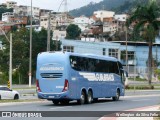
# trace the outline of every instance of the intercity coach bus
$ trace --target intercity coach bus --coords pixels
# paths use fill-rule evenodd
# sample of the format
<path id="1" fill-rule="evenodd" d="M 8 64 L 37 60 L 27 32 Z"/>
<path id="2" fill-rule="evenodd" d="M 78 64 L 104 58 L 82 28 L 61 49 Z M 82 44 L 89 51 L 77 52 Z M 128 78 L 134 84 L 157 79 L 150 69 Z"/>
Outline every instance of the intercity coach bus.
<path id="1" fill-rule="evenodd" d="M 43 52 L 38 54 L 37 60 L 36 77 L 36 82 L 38 98 L 43 99 L 51 100 L 54 104 L 66 104 L 70 102 L 68 101 L 77 100 L 78 104 L 91 103 L 94 101 L 98 100 L 98 98 L 111 98 L 115 101 L 119 100 L 119 96 L 124 96 L 125 89 L 124 86 L 124 82 L 125 78 L 124 73 L 125 73 L 121 64 L 116 58 L 96 55 L 90 54 L 82 54 L 67 52 Z"/>

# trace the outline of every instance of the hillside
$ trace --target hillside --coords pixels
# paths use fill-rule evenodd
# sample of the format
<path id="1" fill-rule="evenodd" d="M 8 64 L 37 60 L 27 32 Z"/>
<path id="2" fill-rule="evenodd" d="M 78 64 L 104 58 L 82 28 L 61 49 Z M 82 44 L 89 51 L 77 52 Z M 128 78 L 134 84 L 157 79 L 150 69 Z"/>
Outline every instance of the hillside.
<path id="1" fill-rule="evenodd" d="M 75 17 L 83 15 L 87 16 L 91 16 L 93 13 L 95 11 L 104 9 L 105 10 L 111 10 L 116 8 L 124 4 L 126 2 L 124 1 L 129 1 L 131 0 L 104 0 L 98 3 L 94 3 L 92 2 L 85 6 L 77 9 L 72 10 L 68 13 L 71 13 L 69 14 Z"/>
<path id="2" fill-rule="evenodd" d="M 150 0 L 104 0 L 98 3 L 95 3 L 91 2 L 91 3 L 83 7 L 76 9 L 72 10 L 68 13 L 71 13 L 69 14 L 75 17 L 83 15 L 90 17 L 89 16 L 93 15 L 93 12 L 99 10 L 110 10 L 114 11 L 118 14 L 125 13 L 129 13 L 135 9 L 138 5 L 142 5 L 143 3 L 143 5 L 149 1 Z M 160 4 L 160 0 L 157 0 L 157 3 Z"/>

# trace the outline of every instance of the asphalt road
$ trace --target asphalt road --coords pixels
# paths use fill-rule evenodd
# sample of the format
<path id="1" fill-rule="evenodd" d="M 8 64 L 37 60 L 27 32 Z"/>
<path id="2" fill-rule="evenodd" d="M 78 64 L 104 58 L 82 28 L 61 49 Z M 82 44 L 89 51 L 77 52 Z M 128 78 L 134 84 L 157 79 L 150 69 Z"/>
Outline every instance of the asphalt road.
<path id="1" fill-rule="evenodd" d="M 79 111 L 79 114 L 84 111 L 106 111 L 120 111 L 129 110 L 137 108 L 149 106 L 158 105 L 160 104 L 160 94 L 156 94 L 158 95 L 150 95 L 140 96 L 142 95 L 136 96 L 129 96 L 121 97 L 119 101 L 113 101 L 110 99 L 103 99 L 99 100 L 99 102 L 91 104 L 79 105 L 75 102 L 74 101 L 72 102 L 68 105 L 55 105 L 51 103 L 53 102 L 47 101 L 38 102 L 28 103 L 20 103 L 12 105 L 4 105 L 6 106 L 0 105 L 0 111 L 40 111 L 55 111 L 53 112 L 59 111 L 59 113 L 61 113 L 63 111 Z M 46 118 L 41 118 L 46 120 L 50 119 L 55 120 L 76 120 L 96 120 L 100 117 L 90 117 L 84 118 L 83 116 L 74 118 L 75 117 L 66 117 L 66 115 L 60 114 L 62 117 Z M 6 118 L 0 118 L 0 120 L 6 120 Z M 36 119 L 37 120 L 39 118 L 32 118 L 32 120 Z M 14 118 L 14 120 L 17 120 L 17 118 Z M 24 118 L 27 119 L 29 118 Z"/>

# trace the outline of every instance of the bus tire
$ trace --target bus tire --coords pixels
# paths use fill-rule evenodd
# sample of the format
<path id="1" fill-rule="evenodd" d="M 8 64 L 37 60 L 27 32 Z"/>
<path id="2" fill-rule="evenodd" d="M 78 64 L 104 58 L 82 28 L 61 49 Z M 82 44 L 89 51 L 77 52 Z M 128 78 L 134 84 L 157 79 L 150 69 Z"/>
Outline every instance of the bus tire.
<path id="1" fill-rule="evenodd" d="M 120 96 L 120 92 L 119 89 L 117 89 L 116 96 L 112 97 L 113 101 L 118 101 Z"/>
<path id="2" fill-rule="evenodd" d="M 88 92 L 87 99 L 87 103 L 90 104 L 92 103 L 93 99 L 93 95 L 92 91 L 89 90 Z"/>
<path id="3" fill-rule="evenodd" d="M 86 97 L 84 91 L 82 91 L 81 94 L 81 96 L 79 100 L 77 100 L 78 104 L 82 105 L 83 104 L 85 103 Z"/>
<path id="4" fill-rule="evenodd" d="M 58 105 L 59 103 L 60 102 L 56 100 L 52 100 L 53 104 Z"/>

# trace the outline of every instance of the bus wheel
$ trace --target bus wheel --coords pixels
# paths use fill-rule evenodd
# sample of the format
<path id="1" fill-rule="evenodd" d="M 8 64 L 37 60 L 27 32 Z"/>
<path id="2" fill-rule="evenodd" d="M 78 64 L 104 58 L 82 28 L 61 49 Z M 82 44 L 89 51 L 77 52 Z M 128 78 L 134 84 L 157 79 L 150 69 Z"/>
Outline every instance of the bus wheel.
<path id="1" fill-rule="evenodd" d="M 52 102 L 56 105 L 60 104 L 58 103 L 60 102 L 56 100 L 52 100 Z"/>
<path id="2" fill-rule="evenodd" d="M 82 90 L 80 100 L 77 100 L 78 104 L 82 104 L 81 105 L 85 103 L 85 98 L 86 100 L 85 95 L 85 94 Z"/>
<path id="3" fill-rule="evenodd" d="M 91 91 L 89 91 L 87 97 L 87 102 L 88 104 L 92 103 L 93 99 L 93 95 Z"/>
<path id="4" fill-rule="evenodd" d="M 118 101 L 120 96 L 120 93 L 119 88 L 116 93 L 116 96 L 111 98 L 114 100 L 112 101 Z"/>

